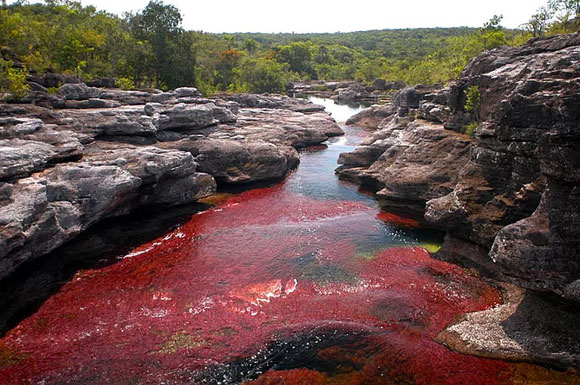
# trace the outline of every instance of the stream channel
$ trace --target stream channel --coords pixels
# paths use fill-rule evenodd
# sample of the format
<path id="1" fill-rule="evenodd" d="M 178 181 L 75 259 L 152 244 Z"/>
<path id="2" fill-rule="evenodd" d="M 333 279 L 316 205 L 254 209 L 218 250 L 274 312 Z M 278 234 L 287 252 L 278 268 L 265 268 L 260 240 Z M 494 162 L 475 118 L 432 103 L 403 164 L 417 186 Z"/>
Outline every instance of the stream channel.
<path id="1" fill-rule="evenodd" d="M 213 198 L 212 206 L 116 257 L 115 262 L 78 270 L 49 297 L 0 339 L 0 383 L 5 384 L 446 384 L 515 384 L 530 372 L 529 366 L 455 353 L 437 341 L 437 335 L 462 314 L 494 307 L 501 301 L 499 292 L 473 273 L 430 257 L 442 243 L 442 233 L 422 228 L 414 220 L 382 211 L 372 196 L 338 180 L 334 173 L 339 153 L 350 151 L 371 132 L 342 125 L 347 134 L 301 152 L 301 165 L 282 182 L 234 194 L 220 194 Z M 360 110 L 314 97 L 313 102 L 325 105 L 339 123 Z"/>

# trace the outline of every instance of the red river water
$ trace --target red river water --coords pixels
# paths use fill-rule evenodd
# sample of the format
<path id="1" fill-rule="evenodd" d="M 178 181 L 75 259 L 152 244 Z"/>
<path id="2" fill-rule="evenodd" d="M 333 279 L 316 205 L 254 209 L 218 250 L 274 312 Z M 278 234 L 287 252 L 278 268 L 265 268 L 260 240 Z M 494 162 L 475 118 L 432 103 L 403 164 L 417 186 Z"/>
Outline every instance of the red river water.
<path id="1" fill-rule="evenodd" d="M 102 268 L 80 271 L 33 314 L 0 339 L 0 384 L 426 384 L 463 384 L 480 385 L 540 383 L 531 378 L 549 379 L 548 370 L 455 353 L 434 340 L 437 335 L 459 315 L 492 307 L 500 303 L 500 293 L 477 276 L 457 266 L 430 258 L 441 241 L 441 234 L 421 228 L 413 220 L 380 210 L 374 199 L 337 180 L 333 172 L 339 152 L 348 151 L 368 133 L 353 127 L 344 127 L 348 135 L 302 153 L 301 166 L 282 183 L 224 197 L 214 207 L 195 215 L 188 223 L 120 257 L 118 263 Z M 353 113 L 351 109 L 328 105 L 338 114 Z"/>

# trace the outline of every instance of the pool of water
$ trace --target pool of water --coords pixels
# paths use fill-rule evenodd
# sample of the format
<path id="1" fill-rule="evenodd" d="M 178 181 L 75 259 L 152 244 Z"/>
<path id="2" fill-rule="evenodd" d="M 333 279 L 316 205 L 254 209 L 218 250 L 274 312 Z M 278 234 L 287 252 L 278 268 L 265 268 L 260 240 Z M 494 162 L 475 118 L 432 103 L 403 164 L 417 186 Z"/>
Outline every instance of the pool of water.
<path id="1" fill-rule="evenodd" d="M 350 150 L 369 132 L 353 127 L 345 127 L 346 135 L 302 152 L 300 167 L 284 181 L 275 185 L 220 197 L 213 208 L 197 214 L 188 222 L 118 257 L 119 262 L 102 268 L 80 271 L 33 314 L 0 339 L 0 379 L 2 384 L 431 384 L 512 384 L 523 383 L 520 365 L 457 354 L 436 342 L 436 335 L 461 314 L 493 307 L 501 301 L 498 291 L 459 267 L 432 259 L 429 252 L 437 250 L 443 234 L 421 227 L 413 220 L 381 210 L 373 198 L 338 180 L 333 173 L 339 153 Z M 340 122 L 358 109 L 334 105 L 330 101 L 313 99 L 326 106 Z"/>

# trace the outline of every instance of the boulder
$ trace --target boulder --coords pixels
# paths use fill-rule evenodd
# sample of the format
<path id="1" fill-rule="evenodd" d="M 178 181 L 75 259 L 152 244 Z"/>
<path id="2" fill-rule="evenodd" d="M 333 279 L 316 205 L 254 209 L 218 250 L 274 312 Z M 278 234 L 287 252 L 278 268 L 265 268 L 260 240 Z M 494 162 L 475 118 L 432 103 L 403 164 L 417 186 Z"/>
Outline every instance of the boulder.
<path id="1" fill-rule="evenodd" d="M 92 98 L 99 98 L 103 95 L 103 91 L 101 89 L 94 87 L 90 87 L 83 83 L 77 83 L 75 84 L 66 84 L 61 87 L 58 91 L 58 96 L 66 100 L 86 100 Z"/>
<path id="2" fill-rule="evenodd" d="M 190 87 L 182 87 L 174 90 L 174 93 L 177 98 L 200 98 L 204 96 L 195 88 L 191 87 Z"/>
<path id="3" fill-rule="evenodd" d="M 22 177 L 27 176 L 36 171 L 42 170 L 50 160 L 56 156 L 57 152 L 53 146 L 42 142 L 32 141 L 28 141 L 17 139 L 0 140 L 0 180 L 11 179 L 17 177 Z"/>
<path id="4" fill-rule="evenodd" d="M 361 127 L 373 129 L 377 129 L 385 119 L 394 115 L 397 111 L 396 107 L 392 104 L 385 105 L 374 105 L 350 117 L 346 122 L 347 125 L 355 125 Z"/>
<path id="5" fill-rule="evenodd" d="M 214 108 L 206 105 L 191 105 L 182 103 L 168 106 L 152 103 L 146 105 L 145 112 L 149 115 L 154 117 L 155 121 L 155 125 L 159 131 L 171 129 L 172 130 L 203 128 L 217 124 L 219 122 L 214 116 Z M 227 120 L 226 111 L 220 110 L 223 114 L 222 117 Z"/>
<path id="6" fill-rule="evenodd" d="M 191 153 L 198 164 L 200 171 L 213 175 L 219 183 L 237 184 L 282 178 L 291 167 L 297 165 L 298 153 L 287 148 L 282 149 L 271 143 L 256 140 L 248 141 L 241 141 L 222 139 L 201 139 L 199 140 L 184 140 L 172 143 L 166 143 L 166 147 L 174 148 Z"/>

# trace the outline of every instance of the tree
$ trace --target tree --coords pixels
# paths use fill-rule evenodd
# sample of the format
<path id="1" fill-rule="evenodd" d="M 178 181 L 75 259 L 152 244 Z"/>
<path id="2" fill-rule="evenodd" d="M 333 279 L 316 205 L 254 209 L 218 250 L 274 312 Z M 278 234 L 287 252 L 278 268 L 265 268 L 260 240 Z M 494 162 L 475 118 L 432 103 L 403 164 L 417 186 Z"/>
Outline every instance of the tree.
<path id="1" fill-rule="evenodd" d="M 549 0 L 548 7 L 555 13 L 559 13 L 557 16 L 559 22 L 563 28 L 563 33 L 571 32 L 570 27 L 570 20 L 576 18 L 580 16 L 580 0 Z"/>
<path id="2" fill-rule="evenodd" d="M 251 59 L 244 63 L 242 67 L 242 72 L 241 81 L 245 84 L 248 91 L 256 93 L 268 93 L 283 92 L 290 79 L 289 75 L 282 64 L 272 60 L 256 59 Z"/>
<path id="3" fill-rule="evenodd" d="M 4 60 L 0 58 L 0 92 L 6 92 L 10 94 L 13 99 L 17 100 L 23 98 L 29 92 L 29 87 L 26 81 L 27 72 L 26 69 L 21 69 L 13 67 L 13 62 L 11 61 Z"/>
<path id="4" fill-rule="evenodd" d="M 580 16 L 580 0 L 550 0 L 548 4 L 549 7 L 556 11 L 564 11 L 568 17 L 576 17 Z"/>
<path id="5" fill-rule="evenodd" d="M 234 49 L 228 49 L 221 52 L 221 59 L 219 65 L 218 63 L 217 72 L 215 76 L 217 85 L 221 85 L 221 90 L 226 90 L 232 87 L 234 79 L 234 72 L 238 65 L 242 55 L 240 52 Z"/>
<path id="6" fill-rule="evenodd" d="M 258 43 L 256 40 L 249 38 L 244 41 L 244 47 L 250 56 L 253 56 L 255 53 L 258 47 Z"/>
<path id="7" fill-rule="evenodd" d="M 483 29 L 486 31 L 497 31 L 502 29 L 501 22 L 503 19 L 503 15 L 494 15 L 490 20 L 484 23 Z"/>
<path id="8" fill-rule="evenodd" d="M 171 50 L 175 48 L 179 43 L 180 36 L 183 32 L 181 27 L 182 17 L 179 10 L 175 7 L 171 5 L 164 5 L 162 1 L 155 0 L 150 2 L 142 12 L 132 17 L 130 23 L 136 36 L 140 39 L 148 41 L 152 48 L 153 52 L 153 68 L 156 87 L 161 87 L 163 82 L 167 80 L 175 69 L 170 67 L 167 63 L 166 58 L 172 55 Z"/>
<path id="9" fill-rule="evenodd" d="M 304 75 L 309 75 L 314 77 L 311 61 L 312 57 L 309 44 L 302 42 L 295 42 L 288 45 L 283 45 L 278 48 L 278 53 L 276 57 L 279 62 L 288 64 L 291 71 Z"/>
<path id="10" fill-rule="evenodd" d="M 526 30 L 527 30 L 531 33 L 533 37 L 541 37 L 545 35 L 549 26 L 549 23 L 553 16 L 553 11 L 548 7 L 540 7 L 536 13 L 535 13 L 525 25 Z"/>
<path id="11" fill-rule="evenodd" d="M 503 17 L 502 15 L 494 15 L 488 22 L 484 23 L 483 28 L 478 31 L 478 38 L 482 41 L 484 50 L 496 48 L 507 44 L 507 39 L 506 34 L 501 24 Z"/>

